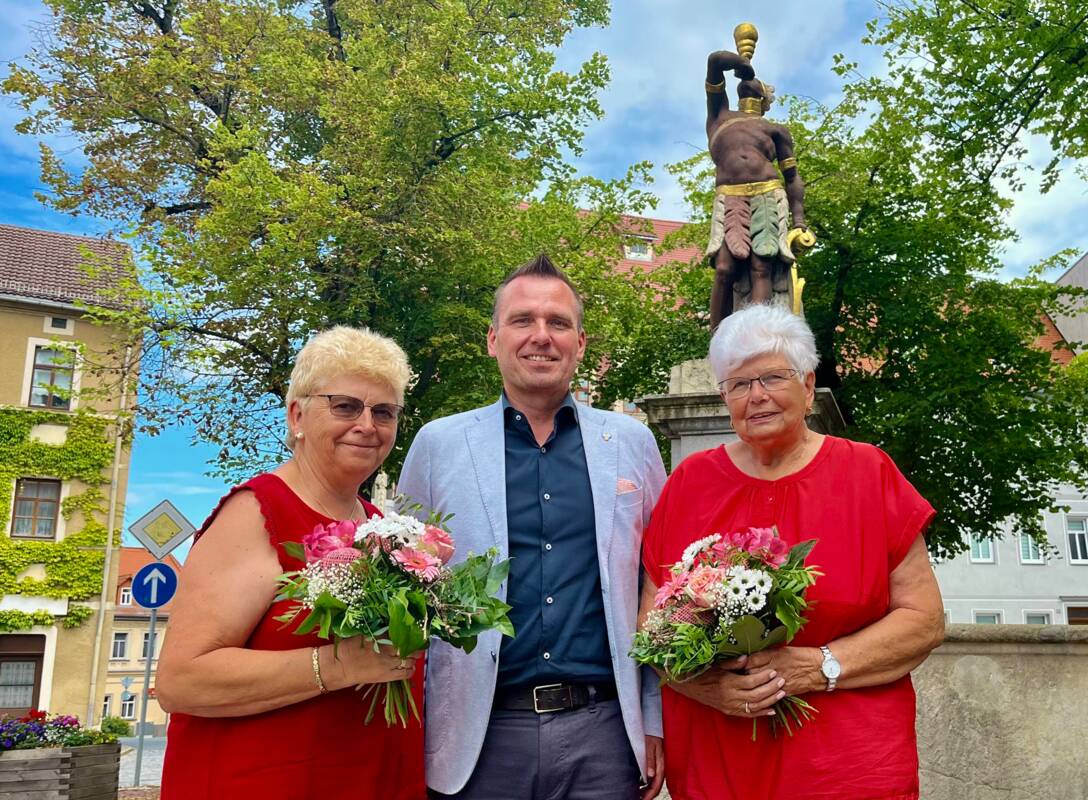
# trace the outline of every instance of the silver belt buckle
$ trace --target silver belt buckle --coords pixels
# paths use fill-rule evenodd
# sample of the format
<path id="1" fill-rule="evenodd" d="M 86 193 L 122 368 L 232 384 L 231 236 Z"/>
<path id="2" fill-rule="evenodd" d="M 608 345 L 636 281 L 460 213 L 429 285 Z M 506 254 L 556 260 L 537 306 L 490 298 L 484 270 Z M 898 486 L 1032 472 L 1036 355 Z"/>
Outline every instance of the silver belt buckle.
<path id="1" fill-rule="evenodd" d="M 555 708 L 541 708 L 538 693 L 541 690 L 562 688 L 562 683 L 550 684 L 533 687 L 534 712 L 539 714 L 546 713 L 552 713 L 558 711 L 563 710 L 562 706 Z"/>

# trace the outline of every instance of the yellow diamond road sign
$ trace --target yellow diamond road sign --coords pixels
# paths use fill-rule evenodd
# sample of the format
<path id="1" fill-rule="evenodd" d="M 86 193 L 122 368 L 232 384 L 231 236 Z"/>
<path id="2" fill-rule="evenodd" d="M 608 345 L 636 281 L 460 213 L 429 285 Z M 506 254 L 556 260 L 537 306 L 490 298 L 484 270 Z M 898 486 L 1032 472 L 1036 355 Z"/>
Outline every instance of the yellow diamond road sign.
<path id="1" fill-rule="evenodd" d="M 193 534 L 195 528 L 174 505 L 165 499 L 130 526 L 129 530 L 156 559 L 161 559 Z"/>

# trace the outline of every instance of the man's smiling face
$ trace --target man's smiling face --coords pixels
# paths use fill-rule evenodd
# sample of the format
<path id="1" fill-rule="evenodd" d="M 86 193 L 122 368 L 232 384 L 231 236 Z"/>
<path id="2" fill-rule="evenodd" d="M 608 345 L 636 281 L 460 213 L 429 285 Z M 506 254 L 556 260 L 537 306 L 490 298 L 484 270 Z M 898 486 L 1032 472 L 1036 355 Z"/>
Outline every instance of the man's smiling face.
<path id="1" fill-rule="evenodd" d="M 524 275 L 512 281 L 502 291 L 495 316 L 497 321 L 488 331 L 488 353 L 497 359 L 507 393 L 511 399 L 537 393 L 566 393 L 585 351 L 585 333 L 578 327 L 577 303 L 573 291 L 560 279 Z"/>

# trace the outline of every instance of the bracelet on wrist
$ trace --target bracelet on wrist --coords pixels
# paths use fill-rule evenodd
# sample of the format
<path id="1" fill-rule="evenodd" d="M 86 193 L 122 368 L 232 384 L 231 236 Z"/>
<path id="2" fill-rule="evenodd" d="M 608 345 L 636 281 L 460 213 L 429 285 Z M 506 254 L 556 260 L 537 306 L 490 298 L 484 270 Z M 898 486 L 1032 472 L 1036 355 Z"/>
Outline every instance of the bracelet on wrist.
<path id="1" fill-rule="evenodd" d="M 322 695 L 327 694 L 328 690 L 322 679 L 319 660 L 319 652 L 320 648 L 316 646 L 312 648 L 311 660 L 314 677 L 316 684 Z"/>

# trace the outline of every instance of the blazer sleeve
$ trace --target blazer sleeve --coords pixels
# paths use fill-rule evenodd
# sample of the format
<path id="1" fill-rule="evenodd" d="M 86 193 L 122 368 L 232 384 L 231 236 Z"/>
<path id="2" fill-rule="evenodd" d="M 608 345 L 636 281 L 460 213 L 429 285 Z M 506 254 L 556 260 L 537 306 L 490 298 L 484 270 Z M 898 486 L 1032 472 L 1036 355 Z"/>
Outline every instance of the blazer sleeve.
<path id="1" fill-rule="evenodd" d="M 643 460 L 644 470 L 643 483 L 645 487 L 643 495 L 643 532 L 648 527 L 652 511 L 660 495 L 666 479 L 666 474 L 656 439 L 648 429 L 644 428 Z M 641 684 L 641 701 L 645 735 L 663 737 L 660 682 L 655 672 L 648 666 L 642 666 L 640 670 Z M 645 573 L 640 567 L 640 586 Z"/>
<path id="2" fill-rule="evenodd" d="M 430 432 L 425 425 L 417 434 L 410 447 L 401 470 L 397 493 L 404 498 L 405 504 L 420 503 L 423 507 L 422 514 L 428 514 L 435 506 L 431 490 L 430 470 Z"/>

